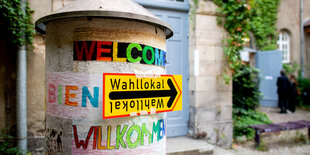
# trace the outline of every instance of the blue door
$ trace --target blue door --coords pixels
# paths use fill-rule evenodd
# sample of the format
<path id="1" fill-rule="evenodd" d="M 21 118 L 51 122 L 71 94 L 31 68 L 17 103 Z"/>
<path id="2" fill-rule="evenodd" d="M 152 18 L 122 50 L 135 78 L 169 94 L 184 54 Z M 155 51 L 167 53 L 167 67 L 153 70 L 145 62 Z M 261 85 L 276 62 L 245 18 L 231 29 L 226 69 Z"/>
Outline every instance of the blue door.
<path id="1" fill-rule="evenodd" d="M 260 83 L 259 87 L 261 92 L 263 96 L 260 102 L 260 105 L 265 106 L 277 107 L 278 106 L 277 85 L 276 86 L 277 79 L 280 75 L 280 71 L 282 68 L 282 52 L 280 51 L 263 51 L 261 52 L 257 52 L 256 55 L 256 68 L 259 69 L 260 73 Z"/>
<path id="2" fill-rule="evenodd" d="M 188 134 L 188 85 L 189 73 L 188 50 L 188 14 L 185 8 L 189 9 L 188 4 L 184 2 L 172 1 L 167 1 L 165 6 L 165 2 L 161 1 L 161 3 L 154 3 L 157 1 L 136 1 L 141 4 L 158 17 L 172 26 L 174 33 L 173 37 L 167 40 L 167 63 L 168 61 L 167 70 L 167 74 L 178 75 L 182 75 L 183 91 L 182 89 L 183 98 L 182 111 L 168 112 L 167 115 L 167 137 L 172 137 L 186 135 Z M 178 4 L 180 7 L 179 11 L 175 11 L 178 9 Z M 170 9 L 174 7 L 173 11 Z M 171 8 L 169 9 L 170 4 Z"/>

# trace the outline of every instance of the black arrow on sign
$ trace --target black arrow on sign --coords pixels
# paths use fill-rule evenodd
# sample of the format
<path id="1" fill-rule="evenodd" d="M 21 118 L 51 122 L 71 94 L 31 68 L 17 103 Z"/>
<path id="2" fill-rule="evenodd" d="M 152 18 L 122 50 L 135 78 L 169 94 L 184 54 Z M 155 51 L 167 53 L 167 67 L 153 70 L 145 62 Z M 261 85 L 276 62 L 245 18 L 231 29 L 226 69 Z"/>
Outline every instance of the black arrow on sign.
<path id="1" fill-rule="evenodd" d="M 168 87 L 169 85 L 170 90 L 154 90 L 136 91 L 124 91 L 112 92 L 109 94 L 109 98 L 112 100 L 125 99 L 129 99 L 144 98 L 161 97 L 165 97 L 170 96 L 170 98 L 168 101 L 167 106 L 169 109 L 172 105 L 175 98 L 177 94 L 177 92 L 173 83 L 171 79 L 168 79 L 167 81 Z"/>

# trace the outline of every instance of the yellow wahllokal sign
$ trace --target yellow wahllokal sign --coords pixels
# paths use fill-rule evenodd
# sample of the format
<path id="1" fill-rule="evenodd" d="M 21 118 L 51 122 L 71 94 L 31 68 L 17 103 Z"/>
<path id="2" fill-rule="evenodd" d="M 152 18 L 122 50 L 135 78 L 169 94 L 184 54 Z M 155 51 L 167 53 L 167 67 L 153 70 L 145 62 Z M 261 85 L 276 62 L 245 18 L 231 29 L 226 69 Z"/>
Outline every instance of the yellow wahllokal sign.
<path id="1" fill-rule="evenodd" d="M 112 118 L 133 116 L 150 114 L 182 110 L 182 75 L 165 75 L 150 77 L 138 77 L 134 74 L 125 74 L 107 73 L 103 73 L 103 87 L 104 91 L 103 96 L 103 119 Z"/>

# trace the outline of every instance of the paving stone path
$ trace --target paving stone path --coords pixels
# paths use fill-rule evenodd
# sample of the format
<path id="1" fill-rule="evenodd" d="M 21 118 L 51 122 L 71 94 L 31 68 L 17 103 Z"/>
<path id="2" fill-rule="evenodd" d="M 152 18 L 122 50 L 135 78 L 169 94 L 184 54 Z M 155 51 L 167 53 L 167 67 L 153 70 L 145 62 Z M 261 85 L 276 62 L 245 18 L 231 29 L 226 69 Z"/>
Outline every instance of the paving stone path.
<path id="1" fill-rule="evenodd" d="M 310 155 L 310 144 L 309 140 L 304 140 L 308 138 L 307 129 L 299 129 L 301 130 L 284 131 L 277 133 L 263 134 L 261 139 L 264 143 L 268 151 L 257 151 L 254 146 L 254 141 L 248 141 L 243 144 L 234 144 L 233 149 L 227 150 L 217 147 L 215 149 L 213 154 L 216 155 Z M 259 111 L 265 112 L 268 116 L 274 123 L 278 123 L 291 121 L 304 120 L 310 120 L 310 111 L 299 109 L 297 109 L 295 113 L 289 114 L 281 114 L 277 112 L 281 111 L 277 108 L 273 108 L 261 107 Z"/>

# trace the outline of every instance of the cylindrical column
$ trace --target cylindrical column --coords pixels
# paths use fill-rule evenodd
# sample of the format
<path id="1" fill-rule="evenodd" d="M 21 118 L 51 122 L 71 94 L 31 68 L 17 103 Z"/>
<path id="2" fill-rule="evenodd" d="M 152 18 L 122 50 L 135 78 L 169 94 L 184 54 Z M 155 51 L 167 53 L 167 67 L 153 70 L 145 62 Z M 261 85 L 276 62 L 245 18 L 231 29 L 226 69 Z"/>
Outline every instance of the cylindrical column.
<path id="1" fill-rule="evenodd" d="M 47 24 L 46 31 L 46 127 L 47 149 L 47 153 L 86 154 L 102 154 L 106 153 L 125 154 L 165 154 L 166 148 L 166 138 L 165 134 L 166 118 L 166 114 L 162 113 L 140 116 L 136 116 L 132 112 L 130 117 L 112 118 L 103 119 L 104 105 L 105 76 L 104 73 L 121 73 L 132 74 L 138 79 L 145 76 L 165 74 L 165 67 L 158 65 L 151 65 L 147 64 L 127 62 L 122 56 L 126 55 L 128 57 L 135 60 L 146 58 L 145 60 L 152 60 L 152 51 L 145 55 L 142 52 L 145 47 L 149 47 L 165 51 L 166 47 L 166 36 L 164 31 L 153 25 L 140 22 L 121 19 L 85 18 L 76 18 L 53 21 Z M 145 106 L 148 104 L 152 104 L 150 100 L 139 100 L 134 103 L 123 101 L 119 103 L 113 102 L 116 109 L 122 108 L 125 109 L 134 104 L 139 104 Z M 137 82 L 124 82 L 111 79 L 107 82 L 115 87 L 140 87 L 141 83 Z"/>
<path id="2" fill-rule="evenodd" d="M 166 55 L 166 38 L 173 36 L 170 26 L 160 20 L 141 6 L 130 0 L 94 0 L 90 1 L 84 0 L 77 0 L 62 8 L 55 13 L 39 19 L 36 23 L 36 29 L 42 33 L 46 33 L 46 153 L 51 154 L 104 154 L 108 153 L 117 154 L 166 154 L 166 116 L 164 112 L 180 110 L 182 101 L 181 95 L 182 86 L 176 82 L 181 80 L 180 76 L 165 75 Z"/>

